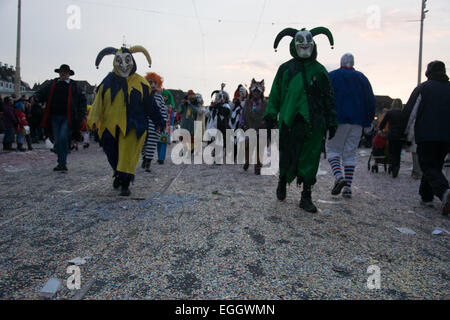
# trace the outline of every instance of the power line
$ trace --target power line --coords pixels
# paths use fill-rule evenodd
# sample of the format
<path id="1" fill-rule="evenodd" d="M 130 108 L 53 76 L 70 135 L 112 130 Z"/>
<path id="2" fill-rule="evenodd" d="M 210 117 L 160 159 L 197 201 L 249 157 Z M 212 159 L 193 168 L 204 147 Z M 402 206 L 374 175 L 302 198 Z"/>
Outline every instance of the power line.
<path id="1" fill-rule="evenodd" d="M 258 32 L 261 24 L 262 18 L 263 15 L 265 10 L 266 4 L 266 0 L 264 0 L 260 15 L 258 21 L 254 36 L 250 45 L 249 49 L 248 49 L 246 54 L 247 56 L 249 52 L 253 46 L 254 43 L 257 37 Z"/>
<path id="2" fill-rule="evenodd" d="M 195 2 L 195 0 L 192 0 L 192 3 L 195 14 L 196 17 L 198 22 L 200 34 L 201 34 L 202 55 L 203 61 L 203 74 L 205 70 L 205 66 L 206 62 L 205 63 L 206 58 L 205 41 L 204 39 L 205 35 L 203 31 L 202 25 L 200 20 Z"/>
<path id="3" fill-rule="evenodd" d="M 275 25 L 279 24 L 286 25 L 297 25 L 300 23 L 298 22 L 268 21 L 261 21 L 262 13 L 258 21 L 246 20 L 241 20 L 231 19 L 219 17 L 203 17 L 201 18 L 197 15 L 192 16 L 173 12 L 158 11 L 158 10 L 140 8 L 122 5 L 110 4 L 98 2 L 94 2 L 85 0 L 72 0 L 84 4 L 90 5 L 106 7 L 122 9 L 130 10 L 148 13 L 160 15 L 173 16 L 188 19 L 203 21 L 214 21 L 220 23 L 235 23 L 250 24 L 267 25 Z M 265 0 L 264 5 L 265 6 L 266 0 Z"/>

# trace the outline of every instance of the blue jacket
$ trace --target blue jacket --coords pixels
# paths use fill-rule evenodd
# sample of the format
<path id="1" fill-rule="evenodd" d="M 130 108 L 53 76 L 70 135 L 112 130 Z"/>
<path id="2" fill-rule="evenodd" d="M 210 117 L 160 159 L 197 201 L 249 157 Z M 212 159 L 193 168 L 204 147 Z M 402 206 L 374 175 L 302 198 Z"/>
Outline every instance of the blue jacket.
<path id="1" fill-rule="evenodd" d="M 360 125 L 364 127 L 370 127 L 373 121 L 375 113 L 376 101 L 370 83 L 363 73 L 360 72 L 353 69 L 341 68 L 330 72 L 330 80 L 334 90 L 336 101 L 336 105 L 337 119 L 340 124 L 353 124 Z"/>

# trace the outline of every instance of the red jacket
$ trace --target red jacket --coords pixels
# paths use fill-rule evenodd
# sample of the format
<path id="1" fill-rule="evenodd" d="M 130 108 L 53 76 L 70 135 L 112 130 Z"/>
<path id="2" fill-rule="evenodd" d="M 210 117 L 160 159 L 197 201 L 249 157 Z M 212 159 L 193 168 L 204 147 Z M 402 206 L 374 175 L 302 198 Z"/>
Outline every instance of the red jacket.
<path id="1" fill-rule="evenodd" d="M 25 113 L 16 109 L 15 108 L 14 112 L 16 119 L 17 117 L 18 123 L 18 124 L 16 128 L 15 127 L 16 132 L 18 132 L 24 128 L 24 126 L 28 126 L 28 124 Z"/>

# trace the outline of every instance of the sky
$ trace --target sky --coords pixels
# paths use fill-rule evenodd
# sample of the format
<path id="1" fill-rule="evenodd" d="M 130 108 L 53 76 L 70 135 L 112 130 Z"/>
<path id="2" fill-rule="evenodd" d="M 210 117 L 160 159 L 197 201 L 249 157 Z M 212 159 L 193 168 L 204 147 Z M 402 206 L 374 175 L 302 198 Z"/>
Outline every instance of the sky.
<path id="1" fill-rule="evenodd" d="M 290 0 L 112 0 L 22 0 L 22 32 L 21 71 L 22 79 L 31 85 L 58 76 L 53 70 L 66 62 L 75 72 L 74 80 L 85 80 L 98 85 L 112 68 L 112 56 L 105 57 L 98 70 L 94 64 L 98 52 L 107 46 L 120 47 L 124 41 L 127 46 L 142 45 L 149 51 L 153 61 L 151 69 L 141 53 L 134 54 L 140 75 L 153 71 L 164 77 L 164 88 L 186 90 L 191 89 L 202 94 L 206 105 L 210 103 L 210 93 L 219 88 L 222 82 L 226 84 L 225 90 L 232 95 L 239 84 L 249 85 L 252 78 L 265 80 L 266 87 L 265 96 L 269 95 L 273 79 L 279 66 L 291 58 L 288 47 L 291 38 L 287 37 L 280 42 L 277 53 L 272 46 L 277 34 L 286 27 L 310 29 L 319 26 L 328 27 L 333 34 L 335 42 L 333 50 L 324 34 L 314 37 L 318 47 L 318 61 L 331 71 L 339 67 L 340 57 L 348 51 L 355 56 L 355 69 L 364 73 L 371 83 L 375 94 L 401 98 L 405 104 L 418 80 L 418 64 L 421 0 L 318 0 L 312 1 Z M 424 31 L 422 81 L 426 80 L 424 75 L 427 63 L 434 60 L 440 60 L 450 67 L 450 2 L 446 0 L 428 0 Z M 0 49 L 0 62 L 15 66 L 16 50 L 17 0 L 0 0 L 0 29 L 3 37 Z"/>

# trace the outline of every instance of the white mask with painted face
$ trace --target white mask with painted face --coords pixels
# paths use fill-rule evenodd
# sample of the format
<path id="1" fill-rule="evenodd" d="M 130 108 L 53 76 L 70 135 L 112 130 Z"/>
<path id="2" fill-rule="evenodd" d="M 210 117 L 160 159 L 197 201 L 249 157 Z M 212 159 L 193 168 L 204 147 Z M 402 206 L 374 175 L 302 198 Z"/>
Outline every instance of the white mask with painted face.
<path id="1" fill-rule="evenodd" d="M 134 64 L 132 56 L 130 53 L 117 53 L 114 60 L 114 65 L 115 69 L 120 76 L 125 78 L 129 76 L 134 66 Z"/>
<path id="2" fill-rule="evenodd" d="M 315 43 L 312 36 L 311 32 L 307 30 L 302 30 L 304 31 L 299 31 L 295 36 L 295 46 L 297 54 L 299 57 L 305 59 L 311 57 L 312 54 L 314 49 Z"/>

